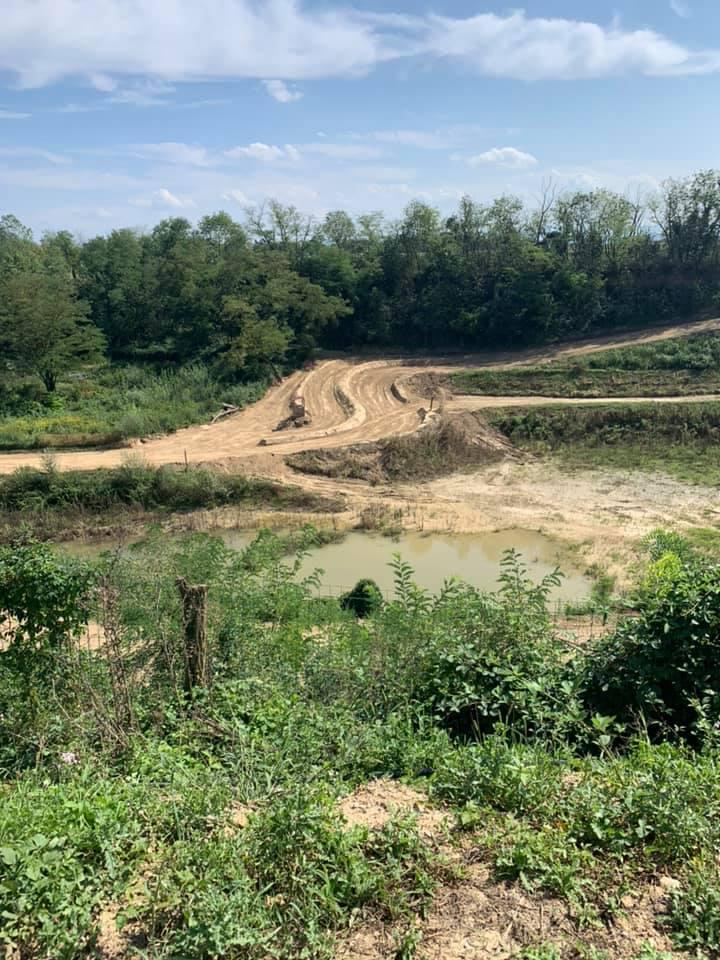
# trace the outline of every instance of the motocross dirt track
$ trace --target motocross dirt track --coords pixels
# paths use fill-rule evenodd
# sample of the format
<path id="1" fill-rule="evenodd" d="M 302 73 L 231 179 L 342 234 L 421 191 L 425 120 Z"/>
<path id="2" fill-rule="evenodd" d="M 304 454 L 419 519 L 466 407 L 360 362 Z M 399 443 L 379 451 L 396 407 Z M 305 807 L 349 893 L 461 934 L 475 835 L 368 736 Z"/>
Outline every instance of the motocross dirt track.
<path id="1" fill-rule="evenodd" d="M 473 355 L 430 361 L 377 360 L 363 361 L 329 360 L 318 363 L 312 371 L 298 371 L 267 392 L 264 398 L 239 413 L 215 424 L 192 427 L 158 439 L 151 439 L 137 447 L 144 460 L 152 464 L 216 462 L 245 460 L 255 473 L 278 475 L 277 457 L 310 449 L 346 446 L 414 432 L 421 424 L 430 399 L 416 394 L 408 382 L 418 373 L 444 373 L 465 368 L 481 367 L 499 369 L 546 362 L 563 357 L 577 356 L 624 345 L 645 343 L 720 329 L 720 318 L 619 337 L 601 338 L 535 350 L 504 354 Z M 533 405 L 668 402 L 678 398 L 636 398 L 579 400 L 542 397 L 512 397 L 454 396 L 443 401 L 446 412 Z M 59 469 L 89 469 L 119 465 L 128 455 L 128 448 L 58 453 L 56 459 Z M 304 395 L 306 407 L 312 415 L 312 426 L 273 433 L 275 426 L 287 417 L 289 400 L 299 390 Z M 41 466 L 42 454 L 20 453 L 0 455 L 0 473 L 8 473 L 22 466 Z M 717 395 L 681 398 L 691 403 L 719 399 Z"/>

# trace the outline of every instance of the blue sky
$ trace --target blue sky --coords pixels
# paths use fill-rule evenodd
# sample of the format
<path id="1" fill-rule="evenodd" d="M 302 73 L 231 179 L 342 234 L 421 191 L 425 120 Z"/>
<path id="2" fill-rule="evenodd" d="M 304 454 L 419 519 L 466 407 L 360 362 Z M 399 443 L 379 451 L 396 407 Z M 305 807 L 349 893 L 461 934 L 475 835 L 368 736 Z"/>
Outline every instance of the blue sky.
<path id="1" fill-rule="evenodd" d="M 348 3 L 257 0 L 5 0 L 0 38 L 0 213 L 12 212 L 38 232 L 68 227 L 83 238 L 121 226 L 148 228 L 165 216 L 180 215 L 193 219 L 222 208 L 241 219 L 245 208 L 272 196 L 320 217 L 329 209 L 380 210 L 393 217 L 415 196 L 448 211 L 464 192 L 480 200 L 511 192 L 531 203 L 549 180 L 560 189 L 607 187 L 633 193 L 653 191 L 662 179 L 720 165 L 720 0 L 528 0 L 522 9 L 478 0 L 436 0 L 423 5 L 405 0 Z"/>

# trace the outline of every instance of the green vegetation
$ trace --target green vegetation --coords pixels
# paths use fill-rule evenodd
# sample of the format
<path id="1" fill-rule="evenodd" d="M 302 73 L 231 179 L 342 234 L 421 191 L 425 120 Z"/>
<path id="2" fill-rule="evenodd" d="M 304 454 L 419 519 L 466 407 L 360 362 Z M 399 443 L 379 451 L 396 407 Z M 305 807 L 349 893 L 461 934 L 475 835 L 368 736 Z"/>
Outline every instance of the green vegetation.
<path id="1" fill-rule="evenodd" d="M 109 937 L 124 957 L 251 960 L 332 957 L 351 927 L 367 923 L 386 930 L 400 957 L 422 956 L 425 915 L 439 886 L 466 884 L 465 865 L 483 861 L 495 883 L 519 884 L 529 897 L 550 894 L 562 902 L 573 924 L 541 927 L 521 955 L 529 958 L 614 957 L 614 923 L 632 931 L 634 903 L 659 875 L 670 881 L 656 915 L 643 914 L 641 937 L 623 941 L 622 957 L 656 960 L 665 952 L 642 942 L 648 938 L 708 960 L 719 950 L 720 718 L 720 571 L 679 535 L 657 530 L 645 543 L 649 562 L 636 596 L 637 615 L 587 647 L 569 647 L 553 631 L 546 600 L 557 575 L 533 584 L 516 554 L 507 554 L 496 595 L 452 581 L 435 597 L 416 587 L 407 564 L 395 561 L 396 598 L 374 603 L 361 620 L 337 601 L 314 597 L 314 577 L 299 581 L 299 559 L 284 558 L 285 544 L 265 531 L 240 554 L 208 536 L 160 538 L 88 565 L 37 544 L 0 547 L 0 941 L 11 956 L 73 960 L 102 955 Z M 339 802 L 357 787 L 379 778 L 404 779 L 447 808 L 448 828 L 421 829 L 411 811 L 401 809 L 380 823 L 346 823 Z M 175 580 L 206 584 L 210 677 L 187 687 L 185 622 Z M 89 618 L 102 625 L 104 643 L 90 646 L 83 636 Z M 498 916 L 504 930 L 514 919 Z"/>
<path id="2" fill-rule="evenodd" d="M 500 371 L 490 370 L 465 371 L 452 375 L 451 382 L 455 392 L 482 395 L 520 396 L 548 396 L 560 398 L 671 396 L 712 394 L 720 392 L 720 335 L 698 335 L 693 337 L 672 339 L 643 345 L 626 347 L 574 357 L 547 364 Z"/>
<path id="3" fill-rule="evenodd" d="M 674 403 L 631 405 L 618 404 L 581 407 L 540 407 L 528 409 L 506 409 L 492 414 L 490 420 L 515 446 L 537 453 L 551 453 L 558 456 L 569 467 L 599 466 L 662 472 L 689 483 L 717 485 L 720 481 L 720 402 L 684 403 Z"/>
<path id="4" fill-rule="evenodd" d="M 45 236 L 38 242 L 15 217 L 0 217 L 0 353 L 4 383 L 0 395 L 0 447 L 107 442 L 175 427 L 205 417 L 214 399 L 232 399 L 238 384 L 264 384 L 307 360 L 318 350 L 396 347 L 406 350 L 472 349 L 548 342 L 598 332 L 693 318 L 717 309 L 720 287 L 720 179 L 710 170 L 683 181 L 668 181 L 646 209 L 606 190 L 546 198 L 539 211 L 525 210 L 519 200 L 507 196 L 485 206 L 465 197 L 449 218 L 422 202 L 411 202 L 400 221 L 387 224 L 378 214 L 353 218 L 334 210 L 320 223 L 274 201 L 237 224 L 224 212 L 202 218 L 195 227 L 183 218 L 166 219 L 145 235 L 125 228 L 78 243 L 67 231 Z M 707 365 L 671 363 L 662 377 L 633 364 L 616 376 L 615 390 L 705 388 L 715 382 L 709 358 L 717 349 L 700 343 Z M 523 371 L 496 382 L 489 373 L 464 386 L 468 389 L 516 391 L 562 389 L 563 374 Z M 564 389 L 597 392 L 605 376 L 589 360 L 577 386 Z M 168 408 L 163 395 L 177 375 L 181 389 L 177 411 Z M 127 365 L 114 374 L 92 372 L 104 354 L 112 365 Z M 130 378 L 130 397 L 122 398 L 123 377 Z M 698 374 L 691 385 L 687 370 Z"/>
<path id="5" fill-rule="evenodd" d="M 0 450 L 113 445 L 132 438 L 167 432 L 202 421 L 206 422 L 227 402 L 241 407 L 260 398 L 267 384 L 263 382 L 233 385 L 219 381 L 204 365 L 192 365 L 158 372 L 147 367 L 131 366 L 107 367 L 62 383 L 49 399 L 30 379 L 10 380 L 0 387 L 0 413 L 6 413 L 0 421 Z"/>
<path id="6" fill-rule="evenodd" d="M 43 469 L 23 468 L 0 478 L 0 542 L 10 539 L 22 530 L 25 535 L 56 536 L 62 532 L 71 537 L 75 530 L 93 522 L 105 525 L 132 518 L 133 511 L 143 519 L 159 518 L 164 514 L 233 504 L 250 509 L 267 509 L 336 512 L 343 509 L 342 503 L 289 486 L 200 467 L 152 466 L 130 455 L 122 466 L 88 471 L 58 471 L 50 458 Z"/>

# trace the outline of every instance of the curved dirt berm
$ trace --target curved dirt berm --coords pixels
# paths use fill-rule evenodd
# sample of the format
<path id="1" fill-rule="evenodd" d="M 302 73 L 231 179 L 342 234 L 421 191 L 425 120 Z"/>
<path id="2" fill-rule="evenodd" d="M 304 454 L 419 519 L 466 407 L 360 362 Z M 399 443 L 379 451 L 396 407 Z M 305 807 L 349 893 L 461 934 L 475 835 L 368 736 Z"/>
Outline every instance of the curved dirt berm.
<path id="1" fill-rule="evenodd" d="M 419 428 L 421 409 L 429 410 L 432 397 L 446 412 L 475 411 L 490 407 L 619 402 L 646 403 L 659 402 L 650 398 L 566 400 L 543 397 L 456 397 L 442 400 L 433 393 L 425 397 L 413 377 L 419 374 L 444 373 L 464 367 L 480 366 L 497 368 L 549 361 L 558 357 L 585 354 L 631 343 L 643 343 L 720 329 L 720 319 L 610 339 L 604 338 L 505 355 L 469 356 L 453 362 L 380 361 L 356 362 L 333 360 L 318 363 L 311 372 L 299 371 L 272 388 L 260 401 L 215 424 L 191 427 L 145 443 L 141 450 L 142 459 L 151 464 L 217 462 L 233 458 L 256 461 L 261 442 L 289 454 L 321 447 L 340 447 L 411 434 Z M 56 453 L 59 469 L 90 469 L 117 466 L 129 456 L 127 448 Z M 290 401 L 300 388 L 313 418 L 312 425 L 273 436 L 273 428 L 287 416 Z M 41 467 L 43 453 L 0 454 L 0 474 L 25 466 Z M 662 402 L 701 402 L 720 398 L 712 397 L 662 398 Z"/>

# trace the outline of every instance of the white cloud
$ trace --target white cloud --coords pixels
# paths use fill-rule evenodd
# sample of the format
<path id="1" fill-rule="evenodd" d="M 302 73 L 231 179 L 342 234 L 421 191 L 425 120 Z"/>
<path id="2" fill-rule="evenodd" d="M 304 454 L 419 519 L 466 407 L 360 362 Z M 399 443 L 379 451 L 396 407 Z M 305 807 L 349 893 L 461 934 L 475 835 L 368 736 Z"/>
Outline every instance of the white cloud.
<path id="1" fill-rule="evenodd" d="M 521 10 L 504 17 L 493 14 L 483 14 L 462 20 L 443 17 L 429 17 L 423 27 L 428 53 L 441 57 L 463 59 L 484 75 L 530 80 L 553 78 L 567 79 L 596 77 L 633 72 L 649 75 L 691 74 L 720 71 L 720 51 L 705 51 L 694 53 L 652 30 L 625 30 L 615 23 L 607 27 L 592 22 L 554 18 L 530 18 Z"/>
<path id="2" fill-rule="evenodd" d="M 283 103 L 290 103 L 300 100 L 304 95 L 302 92 L 295 89 L 291 89 L 284 81 L 276 79 L 271 80 L 264 80 L 263 83 L 268 93 L 277 101 Z"/>
<path id="3" fill-rule="evenodd" d="M 467 158 L 466 161 L 469 166 L 475 166 L 492 165 L 515 169 L 527 169 L 536 165 L 538 161 L 533 155 L 511 147 L 495 147 L 485 152 Z"/>
<path id="4" fill-rule="evenodd" d="M 233 201 L 242 206 L 248 205 L 251 202 L 244 192 L 238 189 L 231 189 L 222 194 L 222 199 L 228 201 Z"/>
<path id="5" fill-rule="evenodd" d="M 31 114 L 27 113 L 17 112 L 0 109 L 0 120 L 15 120 L 26 119 L 30 118 Z"/>
<path id="6" fill-rule="evenodd" d="M 305 0 L 153 0 L 152 5 L 138 0 L 37 0 L 5 4 L 0 42 L 0 69 L 15 73 L 24 87 L 41 86 L 69 76 L 102 77 L 100 83 L 144 76 L 172 82 L 214 79 L 283 77 L 287 80 L 359 74 L 383 62 L 414 56 L 463 61 L 486 75 L 524 79 L 595 77 L 633 72 L 651 76 L 720 72 L 720 49 L 693 51 L 655 31 L 573 19 L 532 17 L 521 10 L 505 15 L 485 13 L 465 18 L 432 15 L 372 14 L 338 2 L 319 9 Z M 163 96 L 132 88 L 114 92 L 116 102 L 156 105 Z"/>
<path id="7" fill-rule="evenodd" d="M 18 157 L 40 159 L 44 160 L 54 165 L 64 165 L 72 162 L 68 157 L 37 148 L 17 146 L 19 147 L 0 147 L 0 157 Z"/>
<path id="8" fill-rule="evenodd" d="M 670 8 L 679 18 L 687 19 L 691 17 L 691 10 L 688 4 L 682 0 L 670 0 Z"/>
<path id="9" fill-rule="evenodd" d="M 187 197 L 182 197 L 175 194 L 165 187 L 152 192 L 149 196 L 142 195 L 131 199 L 130 203 L 134 206 L 146 208 L 159 208 L 182 209 L 190 208 L 195 206 L 194 201 Z"/>
<path id="10" fill-rule="evenodd" d="M 204 147 L 176 142 L 164 142 L 152 144 L 138 144 L 130 147 L 129 151 L 132 155 L 143 158 L 156 159 L 165 163 L 198 166 L 208 166 L 211 161 L 208 151 Z"/>
<path id="11" fill-rule="evenodd" d="M 281 147 L 260 142 L 254 142 L 247 146 L 239 146 L 225 151 L 225 156 L 231 159 L 247 158 L 263 162 L 273 162 L 285 160 L 296 161 L 299 157 L 299 152 L 294 146 L 288 145 Z"/>
<path id="12" fill-rule="evenodd" d="M 131 105 L 139 107 L 146 107 L 161 106 L 170 104 L 167 94 L 174 92 L 174 88 L 168 84 L 154 80 L 145 80 L 125 88 L 116 90 L 113 95 L 107 98 L 109 103 Z"/>
<path id="13" fill-rule="evenodd" d="M 90 83 L 97 91 L 108 93 L 115 91 L 117 87 L 117 82 L 111 77 L 102 73 L 95 73 L 90 76 Z"/>

